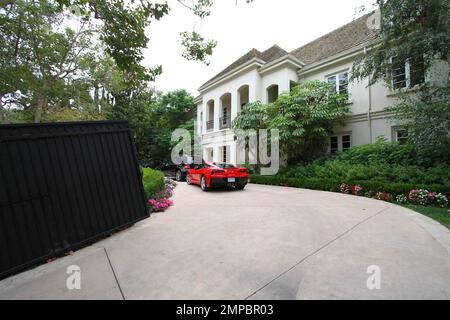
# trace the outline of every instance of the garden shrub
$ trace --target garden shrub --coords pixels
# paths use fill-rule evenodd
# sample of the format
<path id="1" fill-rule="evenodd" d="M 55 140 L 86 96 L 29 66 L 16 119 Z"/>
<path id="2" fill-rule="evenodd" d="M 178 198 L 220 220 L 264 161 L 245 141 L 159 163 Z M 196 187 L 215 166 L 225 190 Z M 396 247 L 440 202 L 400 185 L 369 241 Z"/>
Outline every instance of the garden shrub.
<path id="1" fill-rule="evenodd" d="M 444 208 L 448 206 L 448 198 L 444 195 L 442 193 L 438 193 L 435 197 L 434 201 L 437 206 Z"/>
<path id="2" fill-rule="evenodd" d="M 385 192 L 396 196 L 402 194 L 407 194 L 414 189 L 425 189 L 443 193 L 450 187 L 437 184 L 428 184 L 430 185 L 421 184 L 401 183 L 377 180 L 373 180 L 369 181 L 365 180 L 353 180 L 345 181 L 344 186 L 346 186 L 344 192 L 340 189 L 342 181 L 331 179 L 309 178 L 288 178 L 281 176 L 271 176 L 251 175 L 251 182 L 258 184 L 284 186 L 327 191 L 336 191 L 346 193 L 351 193 L 350 185 L 353 186 L 357 186 L 368 192 L 372 192 L 373 195 L 379 192 Z M 359 189 L 357 193 L 361 194 L 363 192 Z"/>
<path id="3" fill-rule="evenodd" d="M 396 201 L 397 203 L 402 204 L 406 204 L 408 201 L 408 197 L 406 195 L 402 194 L 398 195 L 397 194 Z"/>
<path id="4" fill-rule="evenodd" d="M 157 192 L 152 195 L 148 202 L 149 206 L 153 212 L 160 212 L 164 211 L 175 203 L 170 199 L 174 194 L 174 189 L 178 183 L 170 179 L 164 179 L 164 186 L 163 190 Z"/>
<path id="5" fill-rule="evenodd" d="M 428 203 L 436 205 L 443 205 L 450 189 L 450 163 L 441 163 L 431 167 L 421 167 L 416 160 L 414 151 L 410 146 L 379 140 L 374 144 L 355 147 L 344 153 L 330 157 L 317 160 L 311 163 L 301 163 L 282 168 L 276 176 L 266 176 L 252 175 L 250 180 L 254 183 L 295 187 L 318 190 L 333 191 L 358 195 L 365 195 L 372 198 L 378 198 L 391 201 L 401 195 L 408 196 L 411 190 L 429 190 L 435 193 L 440 193 L 439 200 L 429 200 Z M 403 201 L 405 197 L 399 197 L 399 201 Z"/>
<path id="6" fill-rule="evenodd" d="M 347 152 L 340 154 L 337 158 L 340 160 L 355 164 L 379 163 L 392 164 L 400 164 L 409 165 L 418 164 L 416 154 L 413 146 L 406 144 L 400 144 L 396 142 L 389 142 L 384 139 L 380 138 L 374 143 L 350 148 Z"/>
<path id="7" fill-rule="evenodd" d="M 144 189 L 147 199 L 149 199 L 159 192 L 161 192 L 165 187 L 164 177 L 164 173 L 158 170 L 156 170 L 149 168 L 143 168 L 143 183 Z"/>

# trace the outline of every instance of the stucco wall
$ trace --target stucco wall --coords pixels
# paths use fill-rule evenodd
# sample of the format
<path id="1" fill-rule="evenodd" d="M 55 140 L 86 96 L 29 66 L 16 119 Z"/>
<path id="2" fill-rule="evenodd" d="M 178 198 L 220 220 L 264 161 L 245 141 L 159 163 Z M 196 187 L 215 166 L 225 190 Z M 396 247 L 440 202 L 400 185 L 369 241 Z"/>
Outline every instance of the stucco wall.
<path id="1" fill-rule="evenodd" d="M 369 96 L 368 78 L 358 82 L 356 81 L 349 82 L 348 88 L 350 105 L 350 114 L 355 115 L 369 112 L 370 103 L 371 102 L 371 110 L 373 112 L 381 111 L 386 107 L 393 104 L 395 101 L 390 95 L 391 93 L 389 89 L 381 83 L 376 83 L 370 87 L 371 93 L 371 100 L 370 102 Z M 341 72 L 348 72 L 350 76 L 353 60 L 350 59 L 343 62 L 332 64 L 320 69 L 303 74 L 300 72 L 299 82 L 302 82 L 312 80 L 326 81 L 328 77 Z"/>
<path id="2" fill-rule="evenodd" d="M 302 70 L 299 72 L 293 67 L 285 65 L 261 73 L 255 68 L 241 73 L 221 84 L 202 92 L 202 103 L 198 105 L 198 121 L 200 121 L 200 112 L 203 110 L 203 148 L 214 148 L 214 161 L 219 161 L 219 146 L 230 145 L 231 162 L 235 163 L 236 149 L 234 139 L 234 135 L 230 129 L 218 130 L 217 126 L 213 132 L 206 132 L 206 120 L 209 116 L 205 106 L 212 98 L 215 102 L 214 120 L 216 124 L 219 122 L 220 97 L 226 93 L 231 93 L 231 113 L 233 120 L 240 110 L 238 99 L 238 89 L 245 85 L 249 85 L 249 102 L 258 101 L 267 102 L 267 88 L 275 84 L 279 86 L 279 94 L 289 91 L 291 82 L 301 82 L 311 80 L 326 81 L 328 76 L 347 71 L 350 76 L 354 57 L 349 56 L 323 65 L 319 68 Z M 358 81 L 349 82 L 348 89 L 350 97 L 349 102 L 350 113 L 345 126 L 335 126 L 334 135 L 351 134 L 351 145 L 355 146 L 375 142 L 380 135 L 392 141 L 394 129 L 401 125 L 393 121 L 384 108 L 395 104 L 397 95 L 381 82 L 368 87 L 369 79 Z M 426 81 L 441 82 L 445 81 L 448 77 L 449 66 L 444 62 L 437 62 L 426 77 Z"/>

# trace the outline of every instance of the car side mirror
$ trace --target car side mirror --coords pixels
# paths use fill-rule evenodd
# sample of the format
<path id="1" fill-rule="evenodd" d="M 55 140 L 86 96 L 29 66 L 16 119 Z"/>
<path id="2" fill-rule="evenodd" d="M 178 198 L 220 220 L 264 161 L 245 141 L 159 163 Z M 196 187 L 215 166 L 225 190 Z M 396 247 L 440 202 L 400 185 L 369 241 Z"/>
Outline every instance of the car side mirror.
<path id="1" fill-rule="evenodd" d="M 197 166 L 193 163 L 192 163 L 189 165 L 190 169 L 195 169 L 196 167 Z"/>

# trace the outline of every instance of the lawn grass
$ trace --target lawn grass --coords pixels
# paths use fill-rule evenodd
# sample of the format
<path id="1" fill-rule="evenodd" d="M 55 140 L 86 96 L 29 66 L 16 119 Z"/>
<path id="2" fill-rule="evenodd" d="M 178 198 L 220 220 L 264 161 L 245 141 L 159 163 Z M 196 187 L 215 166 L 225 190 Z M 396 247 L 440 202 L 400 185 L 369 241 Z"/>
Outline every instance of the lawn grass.
<path id="1" fill-rule="evenodd" d="M 404 207 L 408 208 L 424 215 L 439 222 L 440 223 L 450 229 L 450 210 L 447 208 L 429 207 L 417 205 L 405 204 Z"/>

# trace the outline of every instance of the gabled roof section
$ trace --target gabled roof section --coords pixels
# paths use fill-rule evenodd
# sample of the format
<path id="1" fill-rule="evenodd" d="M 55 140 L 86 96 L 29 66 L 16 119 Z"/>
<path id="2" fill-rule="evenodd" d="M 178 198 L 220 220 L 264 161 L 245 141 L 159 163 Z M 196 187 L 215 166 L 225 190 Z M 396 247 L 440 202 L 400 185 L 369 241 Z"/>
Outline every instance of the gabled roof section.
<path id="1" fill-rule="evenodd" d="M 262 52 L 260 58 L 267 63 L 268 63 L 275 60 L 280 58 L 288 54 L 289 53 L 277 45 L 276 44 L 274 45 L 268 49 Z"/>
<path id="2" fill-rule="evenodd" d="M 254 48 L 238 59 L 216 75 L 201 86 L 202 87 L 211 82 L 213 82 L 234 69 L 255 58 L 261 59 L 266 63 L 270 62 L 288 54 L 289 53 L 277 45 L 273 45 L 273 46 L 266 50 L 262 52 Z"/>
<path id="3" fill-rule="evenodd" d="M 369 13 L 311 42 L 303 46 L 292 51 L 291 54 L 301 61 L 308 65 L 325 59 L 375 38 L 376 32 L 368 28 L 367 23 L 368 17 L 372 14 Z"/>
<path id="4" fill-rule="evenodd" d="M 293 57 L 303 65 L 309 65 L 331 57 L 347 50 L 374 39 L 376 36 L 376 32 L 368 28 L 367 23 L 369 16 L 373 13 L 369 13 L 319 38 L 289 53 L 277 45 L 274 45 L 265 51 L 261 52 L 256 49 L 251 50 L 206 82 L 200 88 L 213 83 L 225 75 L 254 59 L 260 60 L 263 64 L 262 69 L 275 60 Z"/>

